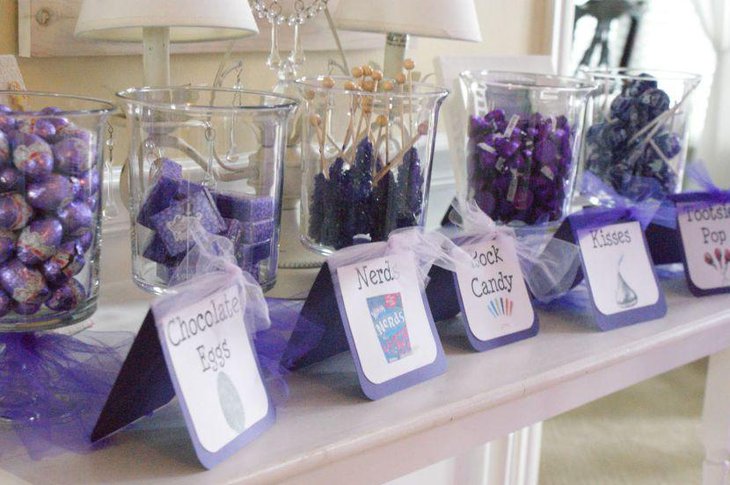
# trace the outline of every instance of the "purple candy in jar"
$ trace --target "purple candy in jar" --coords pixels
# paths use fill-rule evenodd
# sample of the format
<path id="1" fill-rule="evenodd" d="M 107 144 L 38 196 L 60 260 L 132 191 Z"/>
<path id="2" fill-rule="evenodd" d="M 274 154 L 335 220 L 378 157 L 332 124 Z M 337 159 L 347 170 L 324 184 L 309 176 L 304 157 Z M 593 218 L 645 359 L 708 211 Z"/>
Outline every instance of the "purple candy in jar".
<path id="1" fill-rule="evenodd" d="M 6 316 L 9 312 L 13 310 L 15 304 L 11 297 L 4 291 L 0 289 L 0 317 Z"/>
<path id="2" fill-rule="evenodd" d="M 12 166 L 8 166 L 0 169 L 0 192 L 7 192 L 19 189 L 24 186 L 24 179 L 22 174 L 17 169 Z"/>
<path id="3" fill-rule="evenodd" d="M 91 170 L 81 175 L 68 177 L 73 187 L 74 198 L 77 200 L 85 200 L 88 196 L 93 195 L 99 192 L 100 184 L 100 178 L 99 171 L 95 169 L 91 169 Z"/>
<path id="4" fill-rule="evenodd" d="M 76 138 L 85 142 L 89 146 L 94 146 L 94 136 L 91 131 L 81 128 L 68 121 L 63 127 L 57 127 L 57 140 L 60 140 L 70 138 Z"/>
<path id="5" fill-rule="evenodd" d="M 67 177 L 54 173 L 48 176 L 45 180 L 28 184 L 27 188 L 26 199 L 31 206 L 42 211 L 54 211 L 70 202 L 73 197 L 73 188 L 72 184 Z"/>
<path id="6" fill-rule="evenodd" d="M 15 130 L 16 126 L 16 119 L 12 115 L 7 112 L 2 111 L 4 112 L 0 112 L 0 128 L 3 132 L 8 133 Z"/>
<path id="7" fill-rule="evenodd" d="M 56 126 L 48 120 L 43 118 L 36 118 L 34 119 L 24 119 L 17 122 L 17 130 L 23 133 L 36 135 L 48 141 L 52 141 L 55 137 L 56 133 Z"/>
<path id="8" fill-rule="evenodd" d="M 56 287 L 62 284 L 73 276 L 79 273 L 84 268 L 85 260 L 81 252 L 82 248 L 75 241 L 70 241 L 62 244 L 58 251 L 41 265 L 41 272 L 49 285 L 53 287 Z"/>
<path id="9" fill-rule="evenodd" d="M 50 297 L 45 303 L 48 308 L 54 311 L 67 311 L 74 308 L 84 301 L 86 294 L 85 290 L 81 283 L 74 279 L 70 279 L 52 292 Z"/>
<path id="10" fill-rule="evenodd" d="M 6 194 L 0 194 L 0 228 L 11 230 L 19 230 L 26 226 L 33 213 L 32 207 L 28 204 L 23 196 L 17 193 L 8 193 Z"/>
<path id="11" fill-rule="evenodd" d="M 55 166 L 57 170 L 68 175 L 73 175 L 85 172 L 91 168 L 92 162 L 92 151 L 88 143 L 82 139 L 70 137 L 62 139 L 53 145 L 53 154 L 55 158 Z"/>
<path id="12" fill-rule="evenodd" d="M 13 309 L 17 314 L 22 315 L 31 315 L 37 313 L 41 307 L 41 303 L 19 303 L 19 302 L 14 305 Z"/>
<path id="13" fill-rule="evenodd" d="M 23 263 L 31 266 L 36 265 L 46 260 L 56 253 L 62 240 L 63 234 L 63 229 L 61 224 L 56 218 L 47 218 L 43 219 L 35 220 L 25 227 L 18 238 L 16 251 L 17 257 Z"/>
<path id="14" fill-rule="evenodd" d="M 11 150 L 10 149 L 10 143 L 7 136 L 4 132 L 0 131 L 0 166 L 7 165 L 10 161 Z"/>
<path id="15" fill-rule="evenodd" d="M 12 138 L 13 158 L 13 162 L 16 168 L 22 172 L 30 180 L 42 180 L 48 177 L 51 173 L 53 169 L 53 154 L 50 145 L 37 135 L 16 132 Z"/>
<path id="16" fill-rule="evenodd" d="M 93 233 L 90 229 L 89 231 L 85 231 L 81 233 L 75 239 L 79 246 L 82 254 L 86 252 L 91 248 L 93 240 Z"/>
<path id="17" fill-rule="evenodd" d="M 0 284 L 5 291 L 18 303 L 42 303 L 48 296 L 49 290 L 41 273 L 37 270 L 26 266 L 18 259 L 14 259 L 0 267 Z"/>
<path id="18" fill-rule="evenodd" d="M 17 235 L 11 231 L 3 229 L 0 229 L 0 263 L 3 263 L 11 258 L 16 247 Z"/>
<path id="19" fill-rule="evenodd" d="M 67 235 L 78 235 L 91 228 L 93 221 L 93 214 L 92 210 L 85 202 L 74 201 L 58 210 L 57 215 L 62 225 L 64 230 Z"/>

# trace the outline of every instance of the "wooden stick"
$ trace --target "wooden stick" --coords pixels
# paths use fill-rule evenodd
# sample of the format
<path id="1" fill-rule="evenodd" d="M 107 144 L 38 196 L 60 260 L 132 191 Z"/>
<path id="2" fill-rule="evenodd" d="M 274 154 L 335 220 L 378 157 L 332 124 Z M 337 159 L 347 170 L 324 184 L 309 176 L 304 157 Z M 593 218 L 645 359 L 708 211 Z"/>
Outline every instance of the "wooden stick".
<path id="1" fill-rule="evenodd" d="M 415 144 L 418 140 L 428 132 L 428 125 L 424 122 L 419 125 L 417 133 L 410 141 L 408 144 L 403 147 L 393 159 L 393 160 L 389 162 L 378 172 L 373 180 L 373 183 L 378 183 L 391 169 L 396 167 L 402 160 L 404 156 Z"/>
<path id="2" fill-rule="evenodd" d="M 412 71 L 415 67 L 415 63 L 411 58 L 404 60 L 403 66 L 407 73 L 408 88 L 409 110 L 408 112 L 409 116 L 408 131 L 410 132 L 413 127 L 413 100 L 412 96 L 413 90 L 412 75 Z"/>
<path id="3" fill-rule="evenodd" d="M 404 85 L 406 81 L 406 76 L 402 73 L 398 73 L 395 78 L 395 80 L 399 87 L 400 100 L 399 101 L 400 116 L 401 120 L 405 121 L 404 103 L 405 103 L 403 95 L 404 93 Z M 405 132 L 403 129 L 403 123 L 401 123 L 401 133 L 403 142 L 407 139 Z"/>
<path id="4" fill-rule="evenodd" d="M 314 127 L 316 131 L 319 144 L 320 162 L 321 170 L 327 178 L 324 154 L 324 135 L 320 127 L 322 121 L 320 116 L 316 114 L 312 114 L 309 119 L 310 125 Z"/>

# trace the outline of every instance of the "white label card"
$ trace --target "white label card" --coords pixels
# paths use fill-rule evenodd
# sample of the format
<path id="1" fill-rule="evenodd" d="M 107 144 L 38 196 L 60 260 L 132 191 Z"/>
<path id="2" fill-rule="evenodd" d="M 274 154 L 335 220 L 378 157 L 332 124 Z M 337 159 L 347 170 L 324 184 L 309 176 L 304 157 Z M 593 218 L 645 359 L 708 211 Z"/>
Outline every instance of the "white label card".
<path id="1" fill-rule="evenodd" d="M 642 229 L 637 220 L 592 228 L 578 229 L 577 234 L 582 258 L 591 293 L 597 309 L 604 315 L 612 315 L 635 309 L 654 305 L 658 302 L 660 294 L 651 262 L 644 243 Z"/>
<path id="2" fill-rule="evenodd" d="M 684 252 L 688 275 L 692 283 L 701 290 L 709 290 L 730 286 L 730 242 L 728 238 L 730 234 L 730 203 L 712 203 L 708 201 L 695 201 L 697 202 L 677 203 L 677 211 L 678 221 Z"/>
<path id="3" fill-rule="evenodd" d="M 478 340 L 488 341 L 530 328 L 533 324 L 535 316 L 519 263 L 513 238 L 500 236 L 491 241 L 460 246 L 472 257 L 472 267 L 470 271 L 457 271 L 458 287 L 461 298 L 463 312 L 470 330 Z"/>
<path id="4" fill-rule="evenodd" d="M 398 255 L 383 257 L 338 268 L 337 273 L 343 303 L 361 369 L 367 380 L 374 384 L 380 384 L 431 364 L 437 359 L 438 351 L 430 321 L 425 308 L 423 295 L 418 281 L 419 277 L 414 257 Z"/>
<path id="5" fill-rule="evenodd" d="M 155 319 L 164 338 L 163 345 L 167 351 L 174 375 L 195 432 L 202 447 L 211 453 L 215 453 L 267 416 L 269 409 L 269 401 L 245 326 L 240 291 L 235 285 L 215 293 L 204 300 L 168 313 L 162 318 Z"/>

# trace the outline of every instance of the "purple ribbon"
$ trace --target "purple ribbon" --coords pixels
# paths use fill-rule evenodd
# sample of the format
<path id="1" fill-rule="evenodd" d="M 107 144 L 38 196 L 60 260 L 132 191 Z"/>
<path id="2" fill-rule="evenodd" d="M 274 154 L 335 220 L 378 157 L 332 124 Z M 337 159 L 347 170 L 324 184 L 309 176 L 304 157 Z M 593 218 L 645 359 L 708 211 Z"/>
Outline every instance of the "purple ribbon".
<path id="1" fill-rule="evenodd" d="M 588 195 L 594 203 L 601 207 L 625 209 L 631 217 L 638 221 L 644 230 L 650 223 L 660 225 L 672 229 L 676 229 L 676 210 L 674 204 L 667 199 L 661 186 L 655 179 L 644 177 L 634 177 L 630 186 L 633 187 L 631 197 L 626 197 L 617 193 L 611 186 L 589 171 L 583 172 L 581 192 Z"/>
<path id="2" fill-rule="evenodd" d="M 702 160 L 691 164 L 687 167 L 686 172 L 688 179 L 696 184 L 703 191 L 709 194 L 713 202 L 724 203 L 730 202 L 730 190 L 720 188 L 713 182 L 710 174 Z"/>

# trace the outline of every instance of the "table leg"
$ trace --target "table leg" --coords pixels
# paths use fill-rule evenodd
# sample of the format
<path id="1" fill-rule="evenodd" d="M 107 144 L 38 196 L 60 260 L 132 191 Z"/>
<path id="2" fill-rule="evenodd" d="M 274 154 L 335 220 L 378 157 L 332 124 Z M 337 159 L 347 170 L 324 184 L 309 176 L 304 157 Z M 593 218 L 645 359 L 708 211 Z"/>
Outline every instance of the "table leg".
<path id="1" fill-rule="evenodd" d="M 710 356 L 705 392 L 702 428 L 702 437 L 705 450 L 705 457 L 703 465 L 703 485 L 710 485 L 730 484 L 730 348 Z"/>

